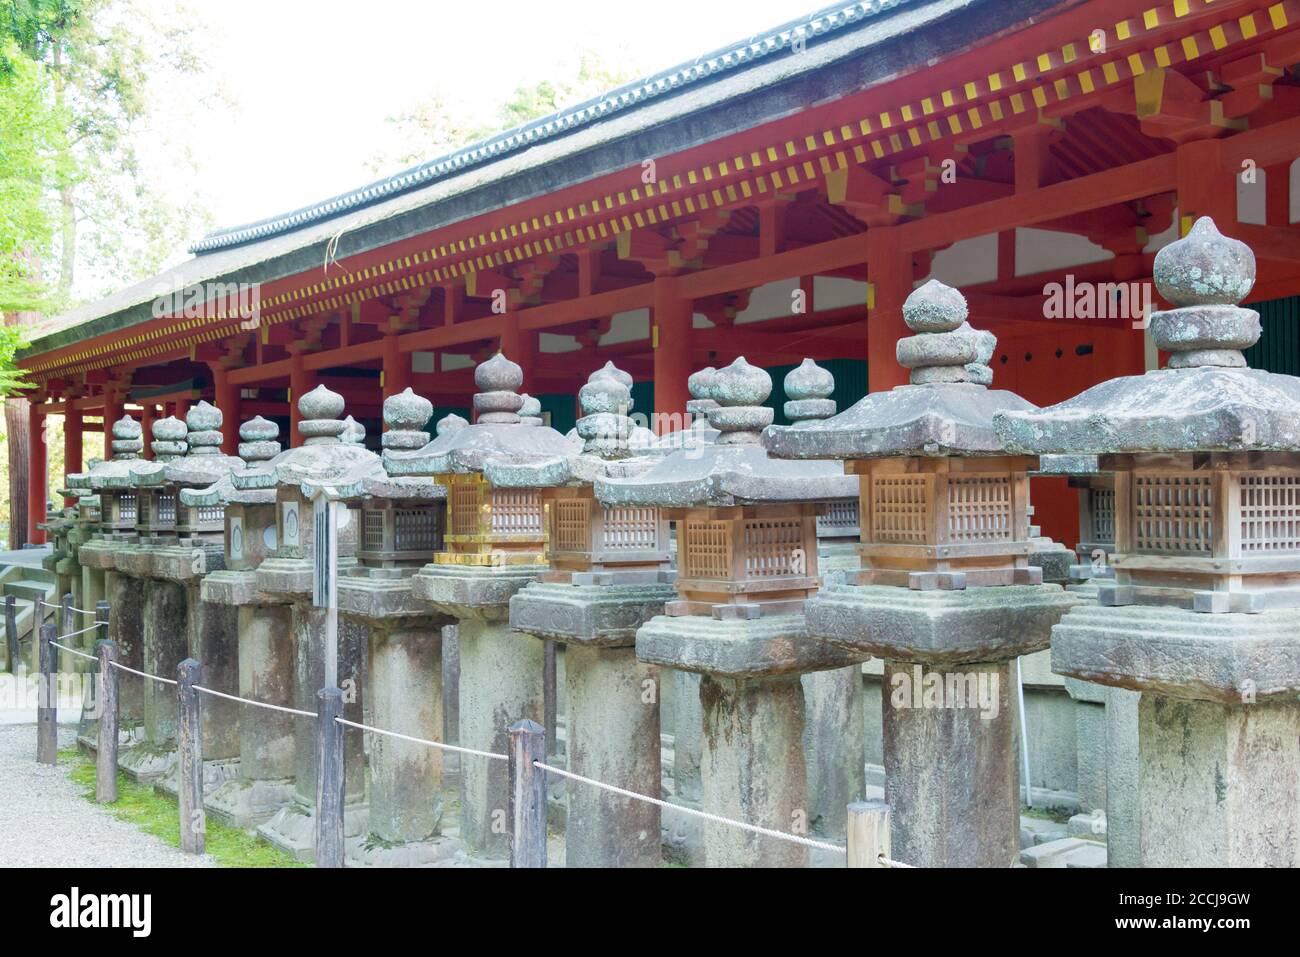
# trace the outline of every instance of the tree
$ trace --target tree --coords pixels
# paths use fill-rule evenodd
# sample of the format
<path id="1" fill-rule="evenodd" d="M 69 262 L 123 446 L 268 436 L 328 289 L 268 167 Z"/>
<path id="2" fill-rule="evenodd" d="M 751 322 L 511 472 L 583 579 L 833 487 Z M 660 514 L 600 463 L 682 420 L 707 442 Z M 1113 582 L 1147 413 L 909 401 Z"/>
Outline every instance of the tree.
<path id="1" fill-rule="evenodd" d="M 498 133 L 599 95 L 635 78 L 639 73 L 629 68 L 618 69 L 610 66 L 598 53 L 583 50 L 574 61 L 558 63 L 555 76 L 521 86 L 486 119 L 449 103 L 441 91 L 435 91 L 412 110 L 386 118 L 395 129 L 400 146 L 382 152 L 369 164 L 374 173 L 407 167 L 445 154 Z M 627 58 L 620 56 L 620 62 L 628 63 Z"/>

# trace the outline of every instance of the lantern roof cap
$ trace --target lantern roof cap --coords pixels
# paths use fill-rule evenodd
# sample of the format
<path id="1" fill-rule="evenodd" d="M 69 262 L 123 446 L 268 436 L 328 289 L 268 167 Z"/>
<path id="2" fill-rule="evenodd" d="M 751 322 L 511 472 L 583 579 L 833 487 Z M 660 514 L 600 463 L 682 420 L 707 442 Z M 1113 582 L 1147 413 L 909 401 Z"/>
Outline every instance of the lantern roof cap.
<path id="1" fill-rule="evenodd" d="M 1105 381 L 1061 403 L 1038 410 L 1007 411 L 996 420 L 997 432 L 1011 450 L 1038 453 L 1106 454 L 1255 451 L 1300 452 L 1300 378 L 1247 368 L 1242 351 L 1255 343 L 1261 334 L 1258 313 L 1237 305 L 1251 290 L 1255 276 L 1254 255 L 1245 244 L 1220 234 L 1211 219 L 1202 216 L 1186 236 L 1158 252 L 1154 270 L 1156 289 L 1176 308 L 1151 314 L 1150 331 L 1157 346 L 1171 354 L 1167 368 Z"/>
<path id="2" fill-rule="evenodd" d="M 714 444 L 686 445 L 659 458 L 653 465 L 632 475 L 599 477 L 594 482 L 596 496 L 606 505 L 635 505 L 668 507 L 723 506 L 742 504 L 811 502 L 856 496 L 858 480 L 844 474 L 842 468 L 831 462 L 796 463 L 771 458 L 759 440 L 759 431 L 773 419 L 773 409 L 759 404 L 769 397 L 772 385 L 770 375 L 741 357 L 726 368 L 702 377 L 697 388 L 718 405 L 708 410 L 709 421 L 719 433 Z"/>
<path id="3" fill-rule="evenodd" d="M 518 466 L 571 454 L 573 447 L 557 430 L 538 424 L 526 425 L 521 422 L 520 412 L 526 401 L 517 391 L 524 381 L 522 369 L 499 352 L 475 368 L 475 383 L 481 391 L 475 394 L 473 402 L 477 415 L 476 423 L 463 425 L 446 419 L 438 424 L 436 437 L 422 447 L 411 449 L 384 448 L 383 461 L 389 476 L 426 476 L 453 473 L 482 473 L 487 461 L 501 459 Z"/>
<path id="4" fill-rule="evenodd" d="M 259 415 L 243 423 L 240 427 L 239 458 L 206 456 L 191 460 L 186 464 L 199 470 L 207 469 L 216 460 L 226 469 L 205 487 L 199 488 L 192 487 L 179 489 L 179 498 L 182 504 L 188 506 L 202 506 L 223 505 L 233 502 L 248 504 L 268 504 L 275 501 L 274 488 L 253 488 L 243 492 L 235 485 L 235 474 L 270 461 L 280 453 L 282 447 L 278 441 L 279 425 Z M 187 474 L 178 470 L 175 481 L 189 483 Z"/>
<path id="5" fill-rule="evenodd" d="M 304 442 L 301 446 L 285 450 L 271 458 L 232 472 L 234 488 L 242 492 L 279 486 L 301 487 L 305 482 L 332 482 L 358 468 L 380 461 L 379 456 L 365 448 L 356 438 L 358 426 L 342 419 L 344 399 L 321 385 L 301 397 L 297 402 L 302 418 L 298 424 Z"/>
<path id="6" fill-rule="evenodd" d="M 966 303 L 960 292 L 933 279 L 910 293 L 903 307 L 905 321 L 916 335 L 900 340 L 896 350 L 899 363 L 911 370 L 911 382 L 886 391 L 871 393 L 845 411 L 825 419 L 798 421 L 791 425 L 766 428 L 763 441 L 774 456 L 783 458 L 862 459 L 901 457 L 974 457 L 1006 454 L 992 427 L 993 415 L 1004 409 L 1035 409 L 1031 403 L 1012 392 L 987 388 L 993 377 L 988 365 L 997 341 L 990 333 L 972 329 L 966 321 Z"/>

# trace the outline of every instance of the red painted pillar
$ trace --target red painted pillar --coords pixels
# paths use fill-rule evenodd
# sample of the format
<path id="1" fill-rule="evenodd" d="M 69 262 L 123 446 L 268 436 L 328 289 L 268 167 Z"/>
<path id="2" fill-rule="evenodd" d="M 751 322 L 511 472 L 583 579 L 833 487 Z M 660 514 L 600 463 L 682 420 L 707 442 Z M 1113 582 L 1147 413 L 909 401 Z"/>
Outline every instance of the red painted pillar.
<path id="1" fill-rule="evenodd" d="M 502 327 L 499 339 L 499 348 L 504 356 L 519 365 L 523 372 L 523 382 L 520 392 L 533 393 L 535 384 L 534 379 L 535 374 L 538 337 L 534 330 L 520 330 L 518 323 L 518 316 L 515 312 L 502 316 Z"/>
<path id="2" fill-rule="evenodd" d="M 900 249 L 889 227 L 872 227 L 867 234 L 868 271 L 870 282 L 868 305 L 868 339 L 867 348 L 869 392 L 885 391 L 909 381 L 908 372 L 896 362 L 896 345 L 898 340 L 911 334 L 903 320 L 902 305 L 913 288 L 912 255 Z"/>
<path id="3" fill-rule="evenodd" d="M 66 396 L 65 403 L 64 447 L 65 483 L 67 475 L 79 473 L 83 471 L 83 426 L 81 409 L 74 406 L 74 399 Z M 76 499 L 66 499 L 65 504 L 70 506 L 76 503 Z"/>
<path id="4" fill-rule="evenodd" d="M 222 413 L 223 420 L 222 427 L 223 438 L 221 449 L 225 455 L 237 456 L 239 422 L 240 416 L 240 391 L 237 384 L 229 382 L 229 368 L 220 364 L 213 364 L 209 366 L 213 376 L 215 404 Z"/>
<path id="5" fill-rule="evenodd" d="M 299 447 L 304 443 L 298 427 L 301 418 L 298 408 L 298 400 L 312 389 L 311 378 L 305 368 L 305 355 L 299 344 L 295 343 L 290 346 L 290 438 L 289 443 L 290 447 Z"/>
<path id="6" fill-rule="evenodd" d="M 1198 217 L 1210 215 L 1224 234 L 1231 235 L 1237 222 L 1237 194 L 1235 177 L 1239 171 L 1225 169 L 1222 159 L 1222 141 L 1213 139 L 1182 143 L 1176 150 L 1178 211 L 1180 218 L 1180 235 L 1185 235 Z"/>
<path id="7" fill-rule="evenodd" d="M 45 428 L 45 417 L 42 412 L 42 405 L 31 401 L 29 408 L 30 453 L 28 491 L 28 526 L 26 540 L 32 544 L 44 544 L 46 540 L 45 531 L 37 528 L 37 524 L 45 522 L 48 491 L 48 461 Z"/>
<path id="8" fill-rule="evenodd" d="M 412 353 L 402 351 L 399 347 L 399 335 L 395 330 L 384 334 L 383 345 L 383 399 L 400 393 L 411 385 L 412 373 Z"/>
<path id="9" fill-rule="evenodd" d="M 679 295 L 676 278 L 668 274 L 658 274 L 654 281 L 654 299 L 651 335 L 654 360 L 654 429 L 659 435 L 683 428 L 686 404 L 690 397 L 686 383 L 691 373 L 691 340 L 693 320 L 693 303 Z"/>
<path id="10" fill-rule="evenodd" d="M 143 443 L 142 458 L 153 460 L 154 454 L 152 449 L 153 435 L 153 426 L 155 418 L 155 405 L 147 402 L 142 404 L 141 418 L 142 438 Z"/>
<path id="11" fill-rule="evenodd" d="M 119 395 L 110 389 L 104 392 L 103 417 L 103 458 L 107 460 L 113 458 L 112 449 L 113 436 L 112 431 L 113 424 L 122 417 L 122 405 Z"/>
<path id="12" fill-rule="evenodd" d="M 1265 168 L 1266 212 L 1266 224 L 1272 226 L 1290 226 L 1290 161 Z"/>

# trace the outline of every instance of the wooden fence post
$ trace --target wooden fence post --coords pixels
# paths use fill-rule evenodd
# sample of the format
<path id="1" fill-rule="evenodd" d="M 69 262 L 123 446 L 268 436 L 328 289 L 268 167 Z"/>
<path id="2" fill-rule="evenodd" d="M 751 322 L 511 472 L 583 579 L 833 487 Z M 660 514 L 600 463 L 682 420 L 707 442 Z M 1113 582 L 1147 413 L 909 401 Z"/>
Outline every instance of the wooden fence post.
<path id="1" fill-rule="evenodd" d="M 890 854 L 890 807 L 883 799 L 848 804 L 847 839 L 847 867 L 852 868 L 879 868 L 887 866 L 880 862 L 881 855 L 887 858 Z"/>
<path id="2" fill-rule="evenodd" d="M 96 703 L 98 714 L 96 765 L 96 803 L 114 803 L 117 799 L 117 762 L 119 737 L 118 690 L 118 672 L 114 665 L 118 657 L 117 648 L 114 642 L 103 638 L 97 645 L 98 665 Z M 101 626 L 100 633 L 106 633 L 106 626 Z M 101 610 L 107 615 L 106 607 Z"/>
<path id="3" fill-rule="evenodd" d="M 37 739 L 37 759 L 39 763 L 53 765 L 57 764 L 57 663 L 56 650 L 51 643 L 57 638 L 57 630 L 54 622 L 41 625 L 39 636 L 38 734 Z"/>
<path id="4" fill-rule="evenodd" d="M 87 739 L 94 737 L 98 742 L 98 716 L 103 708 L 98 702 L 102 685 L 98 676 L 101 667 L 98 660 L 87 667 L 93 678 L 86 685 L 78 727 L 78 739 Z M 98 659 L 98 645 L 108 639 L 108 622 L 109 608 L 107 602 L 102 600 L 97 603 L 95 611 L 95 621 L 98 626 L 93 633 L 87 633 L 92 639 L 87 645 L 89 651 L 94 652 Z"/>
<path id="5" fill-rule="evenodd" d="M 67 636 L 78 630 L 73 611 L 73 597 L 71 593 L 67 593 L 62 596 L 60 607 L 60 636 Z"/>
<path id="6" fill-rule="evenodd" d="M 6 595 L 4 601 L 4 608 L 7 655 L 9 660 L 8 670 L 16 676 L 19 672 L 21 660 L 21 652 L 18 639 L 17 624 L 16 599 L 11 595 Z"/>
<path id="7" fill-rule="evenodd" d="M 343 726 L 336 720 L 343 712 L 342 691 L 335 687 L 321 689 L 318 693 L 318 754 L 316 866 L 323 868 L 341 868 L 344 864 L 344 804 L 345 794 Z"/>
<path id="8" fill-rule="evenodd" d="M 201 706 L 198 693 L 193 686 L 199 682 L 201 670 L 200 663 L 190 657 L 179 663 L 177 686 L 179 767 L 178 772 L 178 794 L 181 850 L 199 855 L 205 850 L 205 823 L 203 801 L 203 764 L 201 738 Z"/>
<path id="9" fill-rule="evenodd" d="M 509 817 L 512 826 L 510 860 L 511 868 L 545 868 L 547 864 L 547 809 L 545 772 L 535 766 L 534 762 L 545 762 L 546 734 L 544 727 L 529 719 L 524 719 L 509 727 L 508 769 L 510 784 L 510 802 Z"/>

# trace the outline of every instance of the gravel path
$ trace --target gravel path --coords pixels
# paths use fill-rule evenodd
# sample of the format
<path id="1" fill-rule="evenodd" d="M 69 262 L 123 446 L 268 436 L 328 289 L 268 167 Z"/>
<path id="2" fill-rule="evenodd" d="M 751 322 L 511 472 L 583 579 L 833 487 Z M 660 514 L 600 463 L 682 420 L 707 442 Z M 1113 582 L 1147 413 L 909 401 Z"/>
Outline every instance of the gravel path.
<path id="1" fill-rule="evenodd" d="M 196 858 L 140 831 L 82 797 L 82 788 L 69 780 L 67 766 L 47 767 L 35 763 L 35 725 L 0 726 L 0 867 L 40 866 L 57 867 L 181 867 L 214 866 L 209 857 Z M 75 744 L 75 728 L 59 728 L 60 749 Z"/>

